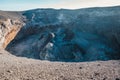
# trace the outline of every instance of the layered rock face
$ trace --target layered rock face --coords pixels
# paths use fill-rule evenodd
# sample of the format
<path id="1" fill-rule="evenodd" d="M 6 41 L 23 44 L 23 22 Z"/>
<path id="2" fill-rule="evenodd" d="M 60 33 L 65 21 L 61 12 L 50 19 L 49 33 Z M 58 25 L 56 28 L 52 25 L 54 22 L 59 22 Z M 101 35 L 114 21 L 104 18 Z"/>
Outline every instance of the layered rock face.
<path id="1" fill-rule="evenodd" d="M 13 13 L 12 12 L 8 12 L 0 11 L 0 47 L 2 48 L 6 48 L 7 45 L 13 40 L 17 33 L 18 31 L 19 33 L 20 28 L 23 26 L 21 21 L 20 20 L 17 16 L 17 15 L 14 15 L 15 14 L 16 14 L 18 13 L 13 12 Z M 20 14 L 18 14 L 19 15 L 20 17 Z M 12 16 L 11 14 L 12 14 L 13 14 Z"/>
<path id="2" fill-rule="evenodd" d="M 24 17 L 27 22 L 21 21 L 25 23 L 25 25 L 24 26 L 19 28 L 20 32 L 17 28 L 18 33 L 17 33 L 13 31 L 17 29 L 12 30 L 8 36 L 4 41 L 5 46 L 9 43 L 9 44 L 6 48 L 6 50 L 17 56 L 21 56 L 31 58 L 39 59 L 43 60 L 58 61 L 88 61 L 101 60 L 120 59 L 120 31 L 120 10 L 119 12 L 120 7 L 112 7 L 108 8 L 92 8 L 86 9 L 70 10 L 60 9 L 62 10 L 46 9 L 38 9 L 21 12 L 23 18 Z M 10 35 L 16 35 L 16 37 L 15 38 Z M 24 19 L 20 19 L 23 20 L 25 20 Z"/>

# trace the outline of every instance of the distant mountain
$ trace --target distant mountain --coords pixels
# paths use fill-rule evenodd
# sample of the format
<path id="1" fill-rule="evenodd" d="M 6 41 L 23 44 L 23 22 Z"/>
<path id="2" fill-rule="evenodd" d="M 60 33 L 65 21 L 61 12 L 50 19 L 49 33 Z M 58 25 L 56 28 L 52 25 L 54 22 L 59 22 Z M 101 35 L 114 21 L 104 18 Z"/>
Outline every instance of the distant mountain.
<path id="1" fill-rule="evenodd" d="M 0 11 L 0 46 L 4 48 L 11 53 L 17 56 L 19 56 L 38 59 L 44 60 L 57 61 L 77 61 L 75 62 L 82 61 L 86 61 L 103 60 L 120 59 L 120 7 L 118 6 L 116 7 L 104 7 L 98 8 L 100 7 L 93 8 L 79 9 L 73 10 L 61 9 L 55 10 L 57 9 L 36 9 L 18 12 L 2 11 Z"/>

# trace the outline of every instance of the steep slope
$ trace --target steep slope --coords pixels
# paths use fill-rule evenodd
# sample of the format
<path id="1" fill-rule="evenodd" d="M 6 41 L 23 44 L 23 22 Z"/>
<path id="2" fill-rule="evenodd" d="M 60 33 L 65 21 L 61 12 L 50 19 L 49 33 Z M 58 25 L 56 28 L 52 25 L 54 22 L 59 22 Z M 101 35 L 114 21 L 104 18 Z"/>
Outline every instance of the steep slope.
<path id="1" fill-rule="evenodd" d="M 22 15 L 21 13 L 21 16 L 19 12 L 10 12 L 0 11 L 0 48 L 4 48 L 13 40 L 17 33 L 23 25 Z"/>
<path id="2" fill-rule="evenodd" d="M 10 52 L 15 55 L 44 60 L 59 61 L 88 61 L 101 60 L 120 59 L 120 31 L 120 10 L 119 12 L 120 7 L 110 7 L 108 8 L 90 8 L 86 9 L 70 10 L 62 9 L 58 10 L 50 9 L 40 9 L 30 10 L 22 12 L 22 16 L 26 17 L 25 25 L 21 28 L 19 32 L 12 42 L 6 47 L 6 50 Z"/>

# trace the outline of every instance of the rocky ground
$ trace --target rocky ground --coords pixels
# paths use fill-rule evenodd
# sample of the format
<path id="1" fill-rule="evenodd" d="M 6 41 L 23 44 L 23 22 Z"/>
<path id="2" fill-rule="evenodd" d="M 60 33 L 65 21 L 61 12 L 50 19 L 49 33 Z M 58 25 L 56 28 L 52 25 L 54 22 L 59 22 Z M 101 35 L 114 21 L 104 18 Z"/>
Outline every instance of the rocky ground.
<path id="1" fill-rule="evenodd" d="M 1 50 L 0 53 L 0 80 L 120 80 L 120 60 L 103 61 L 89 62 L 80 62 L 76 63 L 72 62 L 67 63 L 65 62 L 55 62 L 43 61 L 31 59 L 26 58 L 16 57 L 3 50 Z"/>

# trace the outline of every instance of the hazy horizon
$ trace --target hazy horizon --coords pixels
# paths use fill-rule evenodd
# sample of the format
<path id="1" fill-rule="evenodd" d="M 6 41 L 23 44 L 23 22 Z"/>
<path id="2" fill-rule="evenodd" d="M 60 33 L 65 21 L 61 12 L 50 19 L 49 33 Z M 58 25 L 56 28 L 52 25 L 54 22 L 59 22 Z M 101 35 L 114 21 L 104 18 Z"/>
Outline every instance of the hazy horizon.
<path id="1" fill-rule="evenodd" d="M 114 6 L 120 6 L 120 1 L 116 0 L 112 1 L 114 0 L 73 0 L 75 1 L 69 0 L 58 0 L 60 1 L 56 0 L 50 0 L 52 1 L 48 0 L 35 0 L 37 1 L 33 0 L 18 0 L 20 1 L 16 0 L 4 0 L 0 1 L 0 10 L 13 11 L 20 11 L 32 9 L 41 8 L 47 8 L 62 9 L 60 8 L 69 9 L 78 9 L 82 8 L 95 7 L 99 7 Z"/>

